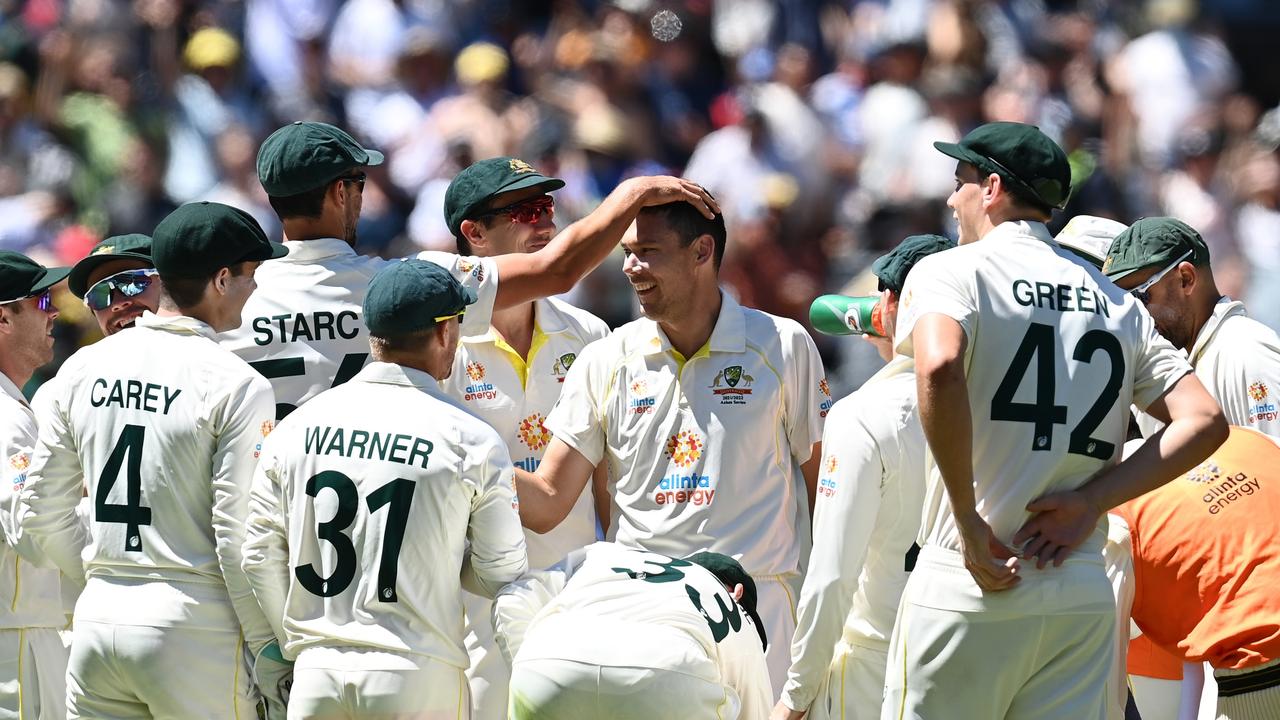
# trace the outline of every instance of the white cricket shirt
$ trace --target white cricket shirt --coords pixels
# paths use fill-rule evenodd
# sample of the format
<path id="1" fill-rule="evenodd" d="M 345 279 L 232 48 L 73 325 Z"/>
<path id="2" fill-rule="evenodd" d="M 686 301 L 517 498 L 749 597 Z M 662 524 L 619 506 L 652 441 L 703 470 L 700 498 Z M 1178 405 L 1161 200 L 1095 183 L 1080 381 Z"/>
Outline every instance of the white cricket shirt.
<path id="1" fill-rule="evenodd" d="M 67 575 L 83 574 L 89 581 L 77 607 L 77 619 L 129 625 L 194 627 L 224 630 L 239 623 L 249 645 L 255 651 L 272 638 L 272 632 L 253 597 L 240 563 L 250 481 L 261 443 L 273 426 L 271 386 L 243 361 L 218 346 L 211 326 L 190 317 L 161 317 L 146 312 L 134 327 L 79 350 L 61 366 L 48 401 L 40 403 L 39 437 L 23 494 L 22 530 Z M 87 533 L 75 510 L 85 489 L 92 508 Z"/>
<path id="2" fill-rule="evenodd" d="M 854 393 L 836 402 L 827 417 L 813 526 L 814 541 L 797 612 L 797 629 L 791 644 L 792 663 L 781 699 L 792 709 L 808 709 L 826 676 L 838 641 L 887 652 L 902 592 L 908 577 L 908 558 L 918 533 L 925 488 L 925 438 L 919 421 L 913 361 L 898 355 Z"/>
<path id="3" fill-rule="evenodd" d="M 593 465 L 608 459 L 613 510 L 609 538 L 628 546 L 676 556 L 707 549 L 736 557 L 753 576 L 781 574 L 797 570 L 803 529 L 796 526 L 802 508 L 807 509 L 801 464 L 808 460 L 813 444 L 821 440 L 823 404 L 828 398 L 821 360 L 811 339 L 798 323 L 741 306 L 723 292 L 721 309 L 708 343 L 686 360 L 674 349 L 656 322 L 643 317 L 616 330 L 609 337 L 586 348 L 568 373 L 562 395 L 546 423 L 552 434 L 582 454 Z"/>
<path id="4" fill-rule="evenodd" d="M 256 271 L 257 288 L 244 307 L 240 328 L 219 335 L 219 342 L 245 360 L 271 381 L 276 398 L 278 419 L 316 395 L 353 377 L 369 360 L 368 333 L 362 319 L 362 304 L 371 278 L 380 269 L 395 260 L 359 255 L 345 241 L 333 238 L 285 242 L 289 255 L 262 263 Z M 467 308 L 462 327 L 463 333 L 479 333 L 489 326 L 498 282 L 496 266 L 491 259 L 460 256 L 427 250 L 412 257 L 439 264 L 477 293 L 478 301 Z"/>
<path id="5" fill-rule="evenodd" d="M 30 543 L 20 537 L 18 522 L 20 515 L 19 498 L 25 484 L 37 435 L 35 415 L 19 389 L 6 374 L 0 373 L 0 529 L 4 537 L 4 545 L 0 547 L 0 629 L 15 629 L 31 627 L 61 628 L 67 624 L 62 603 L 62 579 L 58 570 L 37 566 L 19 556 L 15 549 L 20 542 Z"/>
<path id="6" fill-rule="evenodd" d="M 267 442 L 255 476 L 245 550 L 245 571 L 289 658 L 311 647 L 361 648 L 429 656 L 463 669 L 469 664 L 463 643 L 462 587 L 488 598 L 527 569 L 524 541 L 515 504 L 512 469 L 504 445 L 494 430 L 456 405 L 426 372 L 375 361 L 344 385 L 321 394 L 284 420 Z"/>
<path id="7" fill-rule="evenodd" d="M 585 346 L 610 334 L 606 324 L 590 313 L 553 298 L 534 302 L 534 331 L 527 362 L 490 327 L 484 334 L 463 337 L 456 355 L 452 375 L 440 384 L 443 390 L 498 431 L 510 452 L 513 465 L 531 473 L 536 470 L 552 437 L 545 424 L 547 415 L 561 394 L 567 372 Z M 530 567 L 542 568 L 558 562 L 569 552 L 595 542 L 596 523 L 591 491 L 589 485 L 581 494 L 567 517 L 548 534 L 525 532 Z"/>
<path id="8" fill-rule="evenodd" d="M 1248 316 L 1244 304 L 1223 296 L 1214 307 L 1213 312 L 1199 332 L 1191 348 L 1189 359 L 1196 375 L 1221 406 L 1228 423 L 1232 425 L 1251 428 L 1280 440 L 1280 338 L 1275 331 Z M 1144 413 L 1135 413 L 1144 438 L 1153 434 L 1164 424 Z"/>
<path id="9" fill-rule="evenodd" d="M 612 543 L 598 543 L 575 552 L 548 570 L 533 572 L 503 589 L 494 602 L 495 637 L 505 656 L 515 662 L 535 662 L 541 659 L 569 660 L 609 667 L 642 667 L 684 673 L 725 687 L 728 700 L 740 710 L 727 712 L 726 717 L 767 718 L 771 704 L 769 679 L 760 637 L 749 615 L 739 607 L 720 581 L 703 567 L 659 554 L 625 548 Z"/>
<path id="10" fill-rule="evenodd" d="M 1079 487 L 1095 473 L 1119 460 L 1130 403 L 1145 407 L 1160 397 L 1191 369 L 1181 354 L 1156 332 L 1151 318 L 1136 299 L 1110 282 L 1098 269 L 1056 244 L 1042 222 L 1003 222 L 979 241 L 922 259 L 908 277 L 901 299 L 897 333 L 899 353 L 913 355 L 911 333 L 919 318 L 935 312 L 955 319 L 968 337 L 964 357 L 973 432 L 972 456 L 977 510 L 1006 543 L 1029 516 L 1025 504 L 1045 494 Z M 1046 584 L 1068 576 L 1066 567 L 1027 572 L 1018 588 L 1001 593 L 982 594 L 968 573 L 956 574 L 958 610 L 984 608 L 984 603 L 1015 602 L 1043 591 L 1042 611 L 1104 601 L 1111 596 L 1100 566 L 1105 527 L 1102 523 L 1067 563 L 1097 565 L 1099 583 L 1081 583 L 1076 591 L 1044 592 Z M 921 557 L 946 564 L 958 561 L 960 544 L 949 502 L 942 501 L 924 517 L 926 545 Z M 935 467 L 932 474 L 940 488 L 942 480 Z"/>

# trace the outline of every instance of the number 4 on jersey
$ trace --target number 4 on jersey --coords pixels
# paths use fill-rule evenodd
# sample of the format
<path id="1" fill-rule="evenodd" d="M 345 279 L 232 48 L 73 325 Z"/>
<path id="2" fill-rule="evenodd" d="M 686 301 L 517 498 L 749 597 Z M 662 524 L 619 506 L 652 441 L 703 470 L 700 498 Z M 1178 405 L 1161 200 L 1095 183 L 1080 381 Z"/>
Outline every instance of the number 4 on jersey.
<path id="1" fill-rule="evenodd" d="M 991 401 L 990 418 L 994 421 L 1032 423 L 1034 439 L 1031 451 L 1048 451 L 1052 449 L 1053 426 L 1067 423 L 1067 406 L 1055 404 L 1056 391 L 1057 337 L 1055 327 L 1040 323 L 1031 323 Z M 1106 460 L 1115 452 L 1115 444 L 1091 436 L 1111 410 L 1122 388 L 1125 368 L 1122 347 L 1113 334 L 1095 329 L 1084 333 L 1071 356 L 1078 362 L 1091 363 L 1097 351 L 1102 350 L 1110 362 L 1110 375 L 1099 396 L 1069 435 L 1068 452 Z M 1014 397 L 1035 358 L 1035 395 L 1032 403 L 1015 402 Z"/>
<path id="2" fill-rule="evenodd" d="M 141 505 L 141 464 L 145 430 L 143 426 L 127 424 L 123 429 L 99 477 L 95 497 L 95 519 L 99 522 L 126 523 L 126 536 L 125 551 L 140 553 L 143 549 L 139 526 L 151 525 L 151 509 Z M 118 479 L 122 467 L 126 468 L 126 496 L 124 504 L 110 503 L 107 498 Z"/>

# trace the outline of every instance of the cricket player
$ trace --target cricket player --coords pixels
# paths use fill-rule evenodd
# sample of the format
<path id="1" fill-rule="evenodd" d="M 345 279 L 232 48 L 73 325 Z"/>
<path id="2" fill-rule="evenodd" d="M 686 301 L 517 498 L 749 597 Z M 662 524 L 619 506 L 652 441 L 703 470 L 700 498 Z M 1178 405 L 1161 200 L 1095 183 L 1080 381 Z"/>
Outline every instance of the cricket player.
<path id="1" fill-rule="evenodd" d="M 513 493 L 510 459 L 498 433 L 439 390 L 438 381 L 450 375 L 459 338 L 459 318 L 476 297 L 441 266 L 415 259 L 386 266 L 374 276 L 362 305 L 374 360 L 347 384 L 321 394 L 288 417 L 265 444 L 255 478 L 244 567 L 287 657 L 296 658 L 288 717 L 293 718 L 395 717 L 449 720 L 471 716 L 463 635 L 462 588 L 489 598 L 527 569 L 526 553 Z"/>
<path id="2" fill-rule="evenodd" d="M 914 263 L 927 256 L 956 246 L 954 241 L 935 235 L 910 236 L 871 265 L 880 285 L 882 316 L 888 337 L 873 339 L 888 364 L 854 393 L 836 402 L 827 415 L 813 527 L 814 543 L 801 593 L 787 681 L 772 717 L 782 720 L 808 718 L 879 718 L 890 638 L 901 594 L 919 548 L 916 543 L 925 491 L 925 442 L 917 412 L 915 380 L 911 358 L 892 355 L 893 326 L 903 285 Z"/>
<path id="3" fill-rule="evenodd" d="M 104 336 L 109 336 L 124 329 L 133 327 L 145 311 L 155 312 L 158 308 L 161 284 L 151 256 L 152 238 L 142 234 L 129 234 L 105 238 L 94 246 L 87 256 L 74 265 L 68 278 L 68 289 L 91 310 Z"/>
<path id="4" fill-rule="evenodd" d="M 361 147 L 349 134 L 329 124 L 299 121 L 278 129 L 261 145 L 257 160 L 258 177 L 282 223 L 289 255 L 280 262 L 265 264 L 258 278 L 262 288 L 246 306 L 243 325 L 221 341 L 273 382 L 279 418 L 306 400 L 353 377 L 368 360 L 367 334 L 360 316 L 361 303 L 371 275 L 391 260 L 356 255 L 354 248 L 366 169 L 383 163 L 383 153 Z M 477 292 L 478 300 L 462 322 L 466 335 L 485 333 L 493 310 L 564 292 L 607 257 L 641 207 L 680 199 L 697 204 L 709 217 L 717 208 L 707 192 L 692 182 L 668 177 L 644 177 L 625 181 L 588 217 L 568 227 L 539 251 L 481 259 L 427 251 L 416 256 L 445 266 L 463 283 Z M 547 180 L 525 162 L 512 158 L 507 161 L 512 173 L 501 198 Z"/>
<path id="5" fill-rule="evenodd" d="M 255 694 L 245 657 L 256 657 L 275 637 L 251 593 L 240 563 L 251 476 L 260 443 L 271 428 L 273 402 L 269 384 L 242 361 L 216 345 L 216 333 L 236 327 L 245 301 L 254 290 L 254 270 L 262 261 L 283 255 L 285 247 L 270 243 L 256 221 L 245 212 L 217 203 L 194 203 L 178 208 L 155 227 L 152 256 L 164 284 L 158 311 L 138 318 L 134 329 L 112 335 L 75 353 L 61 368 L 49 401 L 40 407 L 39 437 L 23 494 L 22 530 L 64 573 L 88 579 L 75 609 L 75 636 L 67 675 L 68 717 L 245 718 L 254 714 Z M 93 506 L 88 529 L 77 516 L 76 507 L 86 489 Z"/>
<path id="6" fill-rule="evenodd" d="M 0 596 L 10 599 L 9 608 L 0 612 L 0 719 L 66 717 L 65 690 L 67 651 L 58 633 L 67 623 L 61 599 L 64 581 L 58 570 L 31 564 L 30 559 L 42 560 L 35 549 L 20 548 L 21 539 L 17 522 L 20 512 L 18 498 L 26 482 L 37 435 L 36 416 L 21 391 L 36 369 L 53 359 L 52 324 L 59 314 L 51 299 L 50 289 L 68 276 L 69 268 L 47 268 L 16 252 L 0 250 L 0 478 L 0 526 L 5 542 L 0 548 Z M 24 550 L 25 559 L 18 556 L 18 549 Z"/>
<path id="7" fill-rule="evenodd" d="M 491 325 L 484 332 L 463 336 L 449 377 L 440 388 L 500 433 L 517 467 L 535 471 L 551 438 L 544 421 L 560 394 L 567 371 L 586 345 L 609 334 L 608 326 L 593 315 L 552 297 L 493 311 Z M 457 239 L 459 254 L 484 258 L 516 253 L 532 253 L 547 245 L 555 233 L 553 191 L 564 186 L 563 180 L 529 173 L 507 156 L 477 162 L 460 172 L 445 191 L 445 219 Z M 468 620 L 467 646 L 471 661 L 468 671 L 475 720 L 502 720 L 506 717 L 509 668 L 493 644 L 490 601 L 469 593 L 464 598 Z M 547 534 L 525 533 L 530 566 L 541 569 L 557 562 L 571 551 L 593 543 L 596 538 L 596 514 L 591 493 L 582 492 L 565 520 Z M 526 186 L 515 191 L 503 190 L 516 183 Z"/>
<path id="8" fill-rule="evenodd" d="M 1185 352 L 1198 378 L 1220 404 L 1229 424 L 1252 428 L 1280 440 L 1280 338 L 1275 331 L 1249 317 L 1243 303 L 1224 296 L 1216 289 L 1207 245 L 1197 231 L 1173 217 L 1142 218 L 1116 237 L 1110 248 L 1104 271 L 1114 282 L 1141 300 L 1155 321 L 1157 330 L 1176 347 Z M 1160 424 L 1141 414 L 1137 417 L 1144 436 L 1150 436 Z"/>
<path id="9" fill-rule="evenodd" d="M 494 623 L 499 645 L 512 663 L 510 718 L 514 720 L 550 720 L 610 717 L 619 720 L 670 718 L 693 720 L 763 720 L 768 714 L 769 683 L 763 650 L 767 638 L 756 610 L 756 584 L 736 561 L 725 555 L 703 552 L 680 559 L 605 542 L 575 551 L 553 568 L 534 572 L 503 589 L 494 604 Z"/>
<path id="10" fill-rule="evenodd" d="M 598 464 L 608 462 L 608 486 L 596 490 L 613 501 L 607 537 L 624 545 L 677 557 L 704 550 L 735 556 L 756 581 L 761 617 L 775 643 L 766 651 L 774 694 L 780 692 L 790 660 L 787 642 L 795 627 L 795 600 L 800 586 L 799 565 L 807 529 L 800 521 L 816 486 L 824 405 L 830 400 L 820 358 L 811 339 L 798 323 L 744 307 L 718 288 L 717 273 L 727 237 L 722 216 L 709 221 L 688 203 L 672 203 L 640 211 L 635 237 L 624 239 L 624 270 L 645 315 L 586 348 L 568 373 L 562 396 L 545 423 L 554 437 L 536 473 L 516 471 L 523 523 L 538 533 L 552 529 L 567 515 Z"/>
<path id="11" fill-rule="evenodd" d="M 957 144 L 935 143 L 935 148 L 958 160 L 955 191 L 947 201 L 957 219 L 960 247 L 917 263 L 905 285 L 896 330 L 897 351 L 914 358 L 921 421 L 934 464 L 933 481 L 945 487 L 947 502 L 927 503 L 921 533 L 926 541 L 906 587 L 891 645 L 883 718 L 1103 718 L 1108 704 L 1108 680 L 1114 656 L 1114 601 L 1101 556 L 1106 526 L 1098 521 L 1106 510 L 1154 488 L 1204 459 L 1224 438 L 1227 430 L 1220 409 L 1133 297 L 1111 284 L 1095 267 L 1055 243 L 1043 223 L 1069 196 L 1070 169 L 1064 151 L 1036 128 L 1018 123 L 989 123 L 972 131 Z M 1128 461 L 1117 464 L 1130 403 L 1171 424 Z M 1019 551 L 1036 562 L 1019 563 Z"/>
<path id="12" fill-rule="evenodd" d="M 1129 548 L 1135 571 L 1131 574 L 1132 618 L 1148 640 L 1178 663 L 1211 663 L 1218 686 L 1216 717 L 1231 720 L 1260 720 L 1280 717 L 1280 602 L 1273 590 L 1280 576 L 1280 528 L 1275 521 L 1280 510 L 1280 448 L 1272 438 L 1250 429 L 1232 426 L 1228 440 L 1205 461 L 1173 481 L 1112 511 L 1125 535 L 1122 547 Z M 1176 715 L 1179 698 L 1175 692 L 1168 716 Z"/>

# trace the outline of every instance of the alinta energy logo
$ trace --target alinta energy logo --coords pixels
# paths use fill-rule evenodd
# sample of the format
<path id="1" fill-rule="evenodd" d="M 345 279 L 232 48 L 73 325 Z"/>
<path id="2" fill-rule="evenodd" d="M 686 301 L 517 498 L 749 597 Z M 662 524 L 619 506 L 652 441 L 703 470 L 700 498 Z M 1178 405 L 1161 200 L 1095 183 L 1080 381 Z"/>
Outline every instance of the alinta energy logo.
<path id="1" fill-rule="evenodd" d="M 519 421 L 518 432 L 520 439 L 530 450 L 537 452 L 545 449 L 552 439 L 552 435 L 545 425 L 545 417 L 537 412 Z"/>
<path id="2" fill-rule="evenodd" d="M 630 383 L 629 388 L 631 397 L 629 401 L 629 405 L 630 411 L 636 414 L 645 414 L 652 413 L 656 403 L 655 398 L 650 395 L 648 385 L 645 379 L 641 378 Z"/>
<path id="3" fill-rule="evenodd" d="M 835 478 L 829 477 L 835 473 L 839 466 L 839 462 L 835 456 L 829 455 L 824 458 L 821 467 L 821 474 L 818 485 L 817 492 L 819 497 L 831 497 L 835 494 L 838 484 Z"/>
<path id="4" fill-rule="evenodd" d="M 1218 464 L 1211 458 L 1206 460 L 1185 474 L 1185 477 L 1188 481 L 1199 484 L 1208 484 L 1218 482 L 1221 476 L 1221 470 Z"/>
<path id="5" fill-rule="evenodd" d="M 1264 382 L 1253 382 L 1248 387 L 1248 395 L 1253 404 L 1248 407 L 1248 422 L 1273 421 L 1280 417 L 1275 401 L 1269 399 L 1269 389 Z"/>
<path id="6" fill-rule="evenodd" d="M 695 471 L 686 475 L 682 472 L 694 465 L 701 458 L 705 445 L 705 439 L 699 434 L 692 431 L 682 431 L 668 438 L 665 448 L 666 453 L 677 470 L 662 477 L 652 498 L 657 505 L 680 504 L 689 504 L 697 506 L 710 505 L 716 492 L 711 477 Z"/>
<path id="7" fill-rule="evenodd" d="M 699 459 L 705 446 L 705 442 L 699 434 L 691 431 L 682 431 L 668 438 L 665 448 L 665 452 L 676 466 L 682 468 L 690 467 Z"/>
<path id="8" fill-rule="evenodd" d="M 464 388 L 464 400 L 469 401 L 496 398 L 497 392 L 491 383 L 483 382 L 486 373 L 483 364 L 477 361 L 472 361 L 465 366 L 466 375 L 472 382 Z"/>
<path id="9" fill-rule="evenodd" d="M 819 389 L 822 399 L 820 403 L 820 417 L 826 417 L 830 409 L 834 403 L 828 381 L 825 377 L 819 381 Z"/>

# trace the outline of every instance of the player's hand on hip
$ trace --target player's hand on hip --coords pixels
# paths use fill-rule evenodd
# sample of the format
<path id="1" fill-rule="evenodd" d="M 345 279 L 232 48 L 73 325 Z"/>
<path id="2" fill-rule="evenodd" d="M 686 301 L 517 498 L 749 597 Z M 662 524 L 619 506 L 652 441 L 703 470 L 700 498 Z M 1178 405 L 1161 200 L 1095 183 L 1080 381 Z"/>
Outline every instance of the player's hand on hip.
<path id="1" fill-rule="evenodd" d="M 1020 567 L 1016 551 L 1002 542 L 987 523 L 975 512 L 972 517 L 958 523 L 960 538 L 965 565 L 977 583 L 984 591 L 995 592 L 1012 588 L 1021 581 Z"/>
<path id="2" fill-rule="evenodd" d="M 1055 567 L 1060 566 L 1075 548 L 1082 544 L 1094 531 L 1102 513 L 1081 491 L 1066 491 L 1046 495 L 1032 501 L 1025 507 L 1032 515 L 1015 534 L 1013 539 L 1014 545 L 1023 547 L 1022 556 L 1028 560 L 1035 558 L 1039 569 L 1052 562 Z"/>
<path id="3" fill-rule="evenodd" d="M 771 712 L 769 720 L 802 720 L 808 712 L 804 710 L 793 710 L 787 706 L 780 700 L 775 706 Z"/>
<path id="4" fill-rule="evenodd" d="M 644 176 L 625 181 L 637 184 L 642 207 L 656 206 L 681 201 L 690 203 L 706 217 L 712 219 L 721 211 L 718 203 L 706 189 L 691 180 L 669 176 Z"/>

